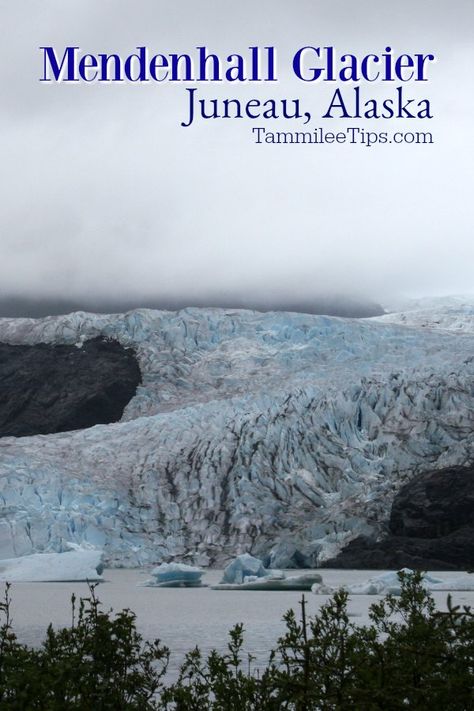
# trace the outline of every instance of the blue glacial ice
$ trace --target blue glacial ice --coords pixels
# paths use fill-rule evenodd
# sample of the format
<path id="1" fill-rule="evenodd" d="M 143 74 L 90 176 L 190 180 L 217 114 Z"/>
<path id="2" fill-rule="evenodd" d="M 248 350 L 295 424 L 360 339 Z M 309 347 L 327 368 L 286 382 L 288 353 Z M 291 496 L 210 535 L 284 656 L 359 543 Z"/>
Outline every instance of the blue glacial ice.
<path id="1" fill-rule="evenodd" d="M 315 583 L 321 583 L 322 579 L 320 575 L 313 572 L 309 572 L 297 575 L 288 576 L 282 571 L 265 568 L 261 560 L 246 553 L 238 556 L 226 566 L 221 582 L 217 585 L 212 586 L 214 590 L 250 590 L 254 591 L 261 590 L 275 591 L 282 590 L 296 590 L 309 591 Z"/>
<path id="2" fill-rule="evenodd" d="M 183 564 L 171 562 L 173 563 L 162 563 L 151 571 L 152 578 L 143 582 L 142 585 L 148 587 L 201 587 L 202 583 L 201 579 L 204 571 L 199 568 Z"/>
<path id="3" fill-rule="evenodd" d="M 55 435 L 0 439 L 0 558 L 63 551 L 67 541 L 103 548 L 106 564 L 127 566 L 150 565 L 167 560 L 186 561 L 198 565 L 223 565 L 237 554 L 248 551 L 271 566 L 320 566 L 358 534 L 381 535 L 391 503 L 399 487 L 418 472 L 471 462 L 474 458 L 473 326 L 474 300 L 445 306 L 441 303 L 376 319 L 356 320 L 291 313 L 263 313 L 214 309 L 188 309 L 178 312 L 139 310 L 125 314 L 97 315 L 82 312 L 43 319 L 0 319 L 0 340 L 11 343 L 77 343 L 102 334 L 136 349 L 144 380 L 118 423 Z"/>
<path id="4" fill-rule="evenodd" d="M 261 560 L 247 553 L 245 553 L 238 556 L 225 567 L 221 583 L 236 584 L 240 584 L 246 581 L 249 576 L 255 579 L 265 577 L 269 572 L 263 565 Z"/>

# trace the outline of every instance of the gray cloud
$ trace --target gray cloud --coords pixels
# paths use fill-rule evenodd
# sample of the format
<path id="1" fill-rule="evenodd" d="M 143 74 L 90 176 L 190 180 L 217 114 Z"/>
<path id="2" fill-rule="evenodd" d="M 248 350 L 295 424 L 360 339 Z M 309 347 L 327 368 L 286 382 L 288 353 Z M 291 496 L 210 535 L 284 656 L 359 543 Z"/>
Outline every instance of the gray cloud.
<path id="1" fill-rule="evenodd" d="M 0 266 L 0 291 L 5 294 L 108 298 L 137 297 L 201 299 L 205 296 L 262 294 L 306 298 L 323 291 L 365 292 L 377 299 L 402 292 L 412 294 L 458 292 L 472 289 L 472 201 L 473 165 L 471 68 L 474 60 L 471 34 L 474 18 L 473 2 L 379 2 L 251 2 L 132 0 L 78 0 L 11 3 L 2 12 L 6 39 L 2 44 L 0 138 L 2 180 Z M 253 143 L 250 121 L 209 121 L 184 130 L 179 125 L 186 101 L 183 85 L 41 85 L 39 45 L 57 45 L 78 44 L 85 50 L 128 53 L 143 43 L 156 52 L 188 51 L 201 44 L 224 54 L 256 44 L 278 46 L 281 80 L 277 86 L 199 87 L 208 96 L 268 97 L 274 95 L 300 98 L 314 113 L 313 125 L 323 125 L 317 114 L 329 95 L 329 87 L 303 85 L 283 71 L 293 51 L 306 44 L 332 45 L 349 52 L 381 51 L 388 43 L 401 52 L 432 51 L 440 57 L 428 85 L 406 87 L 408 94 L 431 97 L 435 118 L 415 128 L 434 132 L 434 146 L 266 146 Z M 389 121 L 374 130 L 413 130 L 413 122 Z M 387 88 L 374 84 L 369 93 L 382 97 Z M 274 130 L 290 130 L 296 126 L 278 120 Z M 354 122 L 368 129 L 371 122 Z M 331 122 L 328 131 L 344 122 Z"/>

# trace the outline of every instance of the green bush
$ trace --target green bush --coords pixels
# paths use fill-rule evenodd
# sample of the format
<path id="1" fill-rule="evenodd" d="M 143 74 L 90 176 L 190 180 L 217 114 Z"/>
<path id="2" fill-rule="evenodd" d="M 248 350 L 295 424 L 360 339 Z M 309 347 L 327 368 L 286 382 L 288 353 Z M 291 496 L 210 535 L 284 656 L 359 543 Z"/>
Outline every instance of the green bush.
<path id="1" fill-rule="evenodd" d="M 388 595 L 370 608 L 370 624 L 361 626 L 352 623 L 347 612 L 347 593 L 340 591 L 313 617 L 308 617 L 303 596 L 299 620 L 291 609 L 285 616 L 286 629 L 264 670 L 253 669 L 254 659 L 243 652 L 243 627 L 239 624 L 231 630 L 226 653 L 213 651 L 205 657 L 197 647 L 187 654 L 176 683 L 165 681 L 170 651 L 158 641 L 145 642 L 136 630 L 134 613 L 125 609 L 116 615 L 102 611 L 93 586 L 87 599 L 72 600 L 72 625 L 59 631 L 49 627 L 43 645 L 35 650 L 19 643 L 11 627 L 9 586 L 0 607 L 4 620 L 0 633 L 0 709 L 34 710 L 101 709 L 124 709 L 176 711 L 343 711 L 393 711 L 404 709 L 459 711 L 474 708 L 474 616 L 469 608 L 453 607 L 449 597 L 447 612 L 437 612 L 432 598 L 422 585 L 421 574 L 406 575 L 400 572 L 402 591 L 399 597 Z"/>
<path id="2" fill-rule="evenodd" d="M 9 616 L 10 600 L 7 585 L 4 602 L 0 605 L 6 619 L 0 631 L 0 709 L 64 711 L 68 709 L 90 709 L 118 711 L 132 709 L 139 711 L 157 708 L 156 698 L 161 689 L 169 658 L 169 650 L 157 641 L 152 643 L 143 641 L 135 626 L 135 615 L 129 610 L 123 610 L 114 617 L 109 613 L 101 611 L 99 602 L 95 594 L 95 586 L 90 586 L 90 597 L 81 599 L 76 611 L 76 597 L 72 598 L 72 626 L 55 631 L 50 624 L 43 645 L 37 650 L 18 643 L 12 630 Z"/>

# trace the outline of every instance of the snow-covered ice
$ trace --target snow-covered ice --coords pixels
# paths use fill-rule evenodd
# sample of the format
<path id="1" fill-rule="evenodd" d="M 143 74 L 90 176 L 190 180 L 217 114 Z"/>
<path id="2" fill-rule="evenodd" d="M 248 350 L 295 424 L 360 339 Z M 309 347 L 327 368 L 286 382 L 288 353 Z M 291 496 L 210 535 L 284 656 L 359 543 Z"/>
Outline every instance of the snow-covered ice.
<path id="1" fill-rule="evenodd" d="M 414 299 L 397 304 L 397 308 L 383 316 L 373 317 L 371 320 L 383 323 L 395 323 L 420 328 L 439 329 L 457 332 L 474 333 L 474 298 L 470 296 L 451 296 L 449 297 L 441 297 Z"/>
<path id="2" fill-rule="evenodd" d="M 474 461 L 473 324 L 474 299 L 457 310 L 454 330 L 436 325 L 453 322 L 452 305 L 440 303 L 426 316 L 397 323 L 394 313 L 380 319 L 347 319 L 288 313 L 264 313 L 215 309 L 189 309 L 179 312 L 142 310 L 112 315 L 74 314 L 43 319 L 0 319 L 0 340 L 11 343 L 78 343 L 102 334 L 136 349 L 144 380 L 118 423 L 55 435 L 0 439 L 0 557 L 9 558 L 40 552 L 60 552 L 67 540 L 103 548 L 108 565 L 149 565 L 174 558 L 198 565 L 223 564 L 246 549 L 269 565 L 291 558 L 305 565 L 321 565 L 358 534 L 380 535 L 396 490 L 412 476 L 425 471 Z"/>

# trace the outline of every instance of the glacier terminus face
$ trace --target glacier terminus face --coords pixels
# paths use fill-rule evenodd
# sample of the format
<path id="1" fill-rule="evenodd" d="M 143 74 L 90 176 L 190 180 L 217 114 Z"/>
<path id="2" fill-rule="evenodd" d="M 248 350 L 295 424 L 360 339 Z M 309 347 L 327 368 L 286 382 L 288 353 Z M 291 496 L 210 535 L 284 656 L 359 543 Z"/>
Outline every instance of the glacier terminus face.
<path id="1" fill-rule="evenodd" d="M 98 315 L 81 312 L 42 319 L 0 319 L 0 341 L 12 344 L 59 343 L 81 346 L 88 340 L 102 335 L 135 350 L 143 379 L 120 422 L 66 433 L 0 439 L 0 558 L 66 550 L 68 542 L 104 548 L 107 565 L 134 566 L 174 561 L 200 565 L 222 565 L 238 553 L 249 552 L 274 567 L 322 565 L 358 534 L 378 535 L 383 531 L 392 500 L 401 485 L 420 472 L 474 461 L 474 332 L 474 299 L 459 303 L 438 303 L 374 319 L 347 319 L 292 313 L 265 313 L 216 309 L 187 309 L 177 312 L 138 310 L 124 314 Z"/>

